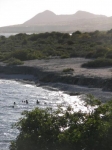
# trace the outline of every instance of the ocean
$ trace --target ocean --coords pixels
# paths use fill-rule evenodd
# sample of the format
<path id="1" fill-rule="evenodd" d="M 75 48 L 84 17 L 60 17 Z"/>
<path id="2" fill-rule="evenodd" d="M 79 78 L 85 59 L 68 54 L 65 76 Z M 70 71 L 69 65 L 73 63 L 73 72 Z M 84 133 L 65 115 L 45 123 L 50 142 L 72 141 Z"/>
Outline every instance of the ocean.
<path id="1" fill-rule="evenodd" d="M 76 111 L 85 109 L 82 105 L 82 102 L 84 102 L 80 100 L 79 96 L 71 96 L 66 94 L 61 91 L 53 91 L 45 89 L 41 88 L 43 87 L 38 87 L 35 85 L 26 84 L 11 80 L 0 79 L 0 150 L 9 150 L 10 141 L 16 138 L 19 132 L 17 129 L 13 129 L 12 126 L 15 122 L 17 122 L 20 117 L 22 117 L 21 114 L 24 110 L 25 110 L 29 111 L 37 107 L 44 109 L 47 107 L 51 107 L 54 109 L 56 109 L 58 104 L 59 106 L 61 103 L 63 107 L 70 105 L 74 106 Z M 36 103 L 37 99 L 40 103 L 37 105 Z M 28 104 L 25 103 L 26 99 L 28 102 Z M 14 106 L 14 102 L 16 103 Z M 77 104 L 77 108 L 76 106 Z"/>

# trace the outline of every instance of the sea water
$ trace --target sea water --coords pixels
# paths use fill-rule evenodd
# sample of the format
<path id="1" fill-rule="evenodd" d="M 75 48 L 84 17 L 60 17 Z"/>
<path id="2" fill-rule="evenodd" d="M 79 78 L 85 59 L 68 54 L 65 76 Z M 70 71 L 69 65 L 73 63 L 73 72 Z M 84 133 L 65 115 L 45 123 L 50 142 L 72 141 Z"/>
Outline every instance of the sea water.
<path id="1" fill-rule="evenodd" d="M 9 150 L 10 141 L 14 139 L 15 139 L 18 134 L 19 131 L 17 129 L 13 129 L 12 126 L 15 122 L 17 122 L 20 117 L 22 117 L 21 114 L 24 110 L 30 111 L 31 110 L 37 107 L 41 108 L 43 109 L 47 107 L 51 107 L 55 109 L 57 106 L 58 105 L 62 104 L 63 107 L 65 107 L 69 105 L 69 104 L 75 107 L 75 109 L 77 112 L 80 108 L 81 110 L 85 107 L 82 106 L 82 102 L 78 96 L 71 96 L 66 94 L 61 91 L 52 91 L 45 89 L 41 88 L 43 87 L 38 87 L 35 85 L 25 84 L 11 80 L 0 80 L 0 150 Z M 37 106 L 36 102 L 38 99 L 39 103 Z M 26 100 L 28 100 L 28 104 L 25 103 Z M 14 106 L 14 102 L 16 103 Z"/>

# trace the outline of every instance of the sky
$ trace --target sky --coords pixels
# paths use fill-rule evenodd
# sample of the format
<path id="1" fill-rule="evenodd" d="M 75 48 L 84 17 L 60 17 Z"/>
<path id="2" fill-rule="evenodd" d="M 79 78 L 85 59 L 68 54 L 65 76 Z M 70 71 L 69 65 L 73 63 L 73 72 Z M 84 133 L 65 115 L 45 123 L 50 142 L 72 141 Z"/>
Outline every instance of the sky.
<path id="1" fill-rule="evenodd" d="M 99 14 L 109 16 L 107 17 L 112 16 L 112 0 L 0 0 L 0 27 L 5 26 L 19 24 L 21 24 L 35 16 L 37 14 L 46 10 L 49 10 L 53 12 L 58 15 L 63 14 L 74 14 L 78 11 L 80 10 L 90 12 L 94 14 Z"/>

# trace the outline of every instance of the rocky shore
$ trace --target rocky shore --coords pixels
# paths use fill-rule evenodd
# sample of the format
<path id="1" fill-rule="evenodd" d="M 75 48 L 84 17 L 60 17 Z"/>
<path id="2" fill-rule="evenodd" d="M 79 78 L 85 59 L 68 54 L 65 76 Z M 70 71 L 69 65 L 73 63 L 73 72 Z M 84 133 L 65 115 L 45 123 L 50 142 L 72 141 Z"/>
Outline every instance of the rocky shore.
<path id="1" fill-rule="evenodd" d="M 0 67 L 0 78 L 12 79 L 22 81 L 33 84 L 35 84 L 38 86 L 43 86 L 44 88 L 55 89 L 59 89 L 69 93 L 70 94 L 78 94 L 82 93 L 86 94 L 89 93 L 95 95 L 95 96 L 104 100 L 106 99 L 110 99 L 112 96 L 112 77 L 111 79 L 112 73 L 112 68 L 108 68 L 92 69 L 83 68 L 82 69 L 81 64 L 86 62 L 90 59 L 78 58 L 58 59 L 54 58 L 56 59 L 36 60 L 26 61 L 25 60 L 24 65 L 18 66 L 7 66 L 1 62 Z M 74 70 L 71 72 L 64 72 L 63 70 L 68 68 L 72 68 Z"/>

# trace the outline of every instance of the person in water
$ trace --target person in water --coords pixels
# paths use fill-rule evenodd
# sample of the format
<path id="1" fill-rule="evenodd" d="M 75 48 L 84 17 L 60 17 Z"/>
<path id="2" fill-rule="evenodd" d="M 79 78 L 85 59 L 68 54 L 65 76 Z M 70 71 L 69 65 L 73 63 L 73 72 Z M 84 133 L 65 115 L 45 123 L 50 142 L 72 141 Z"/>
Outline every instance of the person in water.
<path id="1" fill-rule="evenodd" d="M 26 100 L 26 104 L 28 104 L 28 100 Z"/>
<path id="2" fill-rule="evenodd" d="M 39 104 L 39 103 L 38 99 L 36 103 Z"/>
<path id="3" fill-rule="evenodd" d="M 16 104 L 16 102 L 14 102 L 12 107 L 13 109 Z"/>

